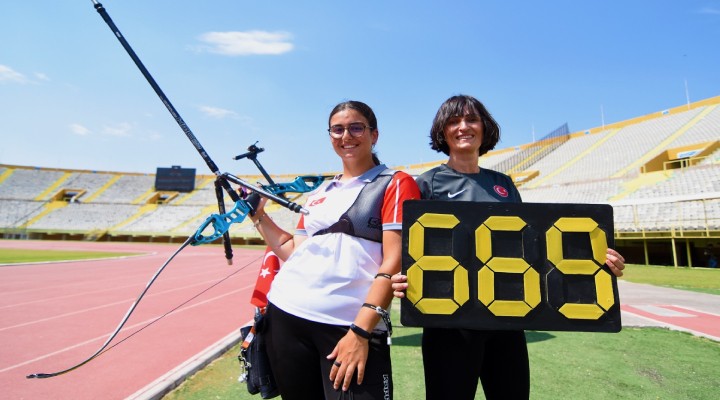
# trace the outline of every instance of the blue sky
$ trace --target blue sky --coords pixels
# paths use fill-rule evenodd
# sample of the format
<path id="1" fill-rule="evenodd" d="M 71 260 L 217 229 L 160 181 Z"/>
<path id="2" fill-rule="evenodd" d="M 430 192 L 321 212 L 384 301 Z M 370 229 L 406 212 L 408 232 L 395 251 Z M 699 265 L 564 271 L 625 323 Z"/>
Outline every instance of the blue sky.
<path id="1" fill-rule="evenodd" d="M 258 158 L 271 174 L 304 174 L 339 170 L 341 164 L 332 150 L 326 130 L 328 114 L 336 103 L 350 99 L 364 101 L 374 108 L 379 120 L 380 137 L 377 149 L 380 159 L 391 167 L 440 160 L 445 156 L 428 149 L 428 131 L 437 108 L 448 97 L 461 92 L 479 97 L 502 126 L 499 149 L 531 142 L 567 122 L 572 133 L 669 108 L 720 95 L 720 0 L 555 1 L 323 1 L 175 1 L 107 0 L 100 2 L 221 171 L 239 174 L 258 173 L 252 162 L 231 160 L 255 142 L 266 150 Z M 156 167 L 183 166 L 207 175 L 209 169 L 94 8 L 90 0 L 5 1 L 0 10 L 0 163 L 43 167 L 154 173 Z"/>

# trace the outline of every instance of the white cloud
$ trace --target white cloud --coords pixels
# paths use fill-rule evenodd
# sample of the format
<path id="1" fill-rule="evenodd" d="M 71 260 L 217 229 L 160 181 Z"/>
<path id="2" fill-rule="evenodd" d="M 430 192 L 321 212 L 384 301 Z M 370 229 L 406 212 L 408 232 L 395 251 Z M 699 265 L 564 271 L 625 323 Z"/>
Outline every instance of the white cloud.
<path id="1" fill-rule="evenodd" d="M 8 82 L 15 83 L 19 83 L 23 84 L 28 82 L 27 78 L 22 74 L 5 65 L 0 65 L 0 83 Z"/>
<path id="2" fill-rule="evenodd" d="M 82 125 L 77 123 L 74 123 L 69 125 L 71 132 L 77 135 L 82 136 L 86 136 L 91 134 L 92 133 L 89 129 Z"/>
<path id="3" fill-rule="evenodd" d="M 210 117 L 214 118 L 221 119 L 229 117 L 237 118 L 238 114 L 233 111 L 221 108 L 209 106 L 200 106 L 199 108 L 201 112 Z"/>
<path id="4" fill-rule="evenodd" d="M 698 11 L 702 14 L 719 15 L 720 15 L 720 9 L 713 8 L 709 7 L 705 7 L 701 9 Z"/>
<path id="5" fill-rule="evenodd" d="M 152 130 L 148 130 L 144 132 L 142 132 L 138 135 L 137 136 L 139 141 L 142 142 L 158 142 L 162 140 L 164 136 L 160 133 L 156 131 Z"/>
<path id="6" fill-rule="evenodd" d="M 292 37 L 291 33 L 283 32 L 251 31 L 244 32 L 232 31 L 230 32 L 210 32 L 202 34 L 199 38 L 199 40 L 208 44 L 207 46 L 200 46 L 198 50 L 205 50 L 213 53 L 234 56 L 258 54 L 265 55 L 278 55 L 291 51 L 294 46 L 290 41 Z"/>
<path id="7" fill-rule="evenodd" d="M 104 134 L 112 136 L 122 137 L 126 137 L 131 136 L 130 130 L 131 132 L 132 127 L 130 123 L 123 123 L 117 124 L 113 126 L 104 126 L 102 132 Z"/>
<path id="8" fill-rule="evenodd" d="M 45 73 L 38 72 L 34 73 L 35 78 L 42 81 L 50 81 L 49 77 L 45 74 Z"/>

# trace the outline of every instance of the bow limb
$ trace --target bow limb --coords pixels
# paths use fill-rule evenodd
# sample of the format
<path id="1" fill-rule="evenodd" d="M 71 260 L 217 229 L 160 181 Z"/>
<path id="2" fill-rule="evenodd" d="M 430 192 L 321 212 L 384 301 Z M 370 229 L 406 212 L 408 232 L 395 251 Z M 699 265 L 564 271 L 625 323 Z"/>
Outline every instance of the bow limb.
<path id="1" fill-rule="evenodd" d="M 117 327 L 100 348 L 92 355 L 83 361 L 71 367 L 57 372 L 49 373 L 35 373 L 26 376 L 27 379 L 40 378 L 48 378 L 64 374 L 74 370 L 86 364 L 99 356 L 119 333 L 137 306 L 151 286 L 166 267 L 185 247 L 194 241 L 194 237 L 190 236 L 181 246 L 178 250 L 176 250 L 164 264 L 157 270 L 144 289 L 130 307 Z"/>

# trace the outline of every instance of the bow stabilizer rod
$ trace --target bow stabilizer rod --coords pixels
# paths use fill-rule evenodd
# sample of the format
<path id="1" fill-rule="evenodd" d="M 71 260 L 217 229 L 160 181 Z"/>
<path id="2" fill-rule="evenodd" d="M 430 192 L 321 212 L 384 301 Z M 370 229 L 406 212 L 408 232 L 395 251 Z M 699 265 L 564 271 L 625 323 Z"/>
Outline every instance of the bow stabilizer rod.
<path id="1" fill-rule="evenodd" d="M 109 27 L 141 72 L 185 134 L 214 174 L 218 174 L 219 169 L 207 153 L 201 144 L 159 86 L 117 27 L 101 3 L 96 0 L 92 0 L 95 8 Z"/>

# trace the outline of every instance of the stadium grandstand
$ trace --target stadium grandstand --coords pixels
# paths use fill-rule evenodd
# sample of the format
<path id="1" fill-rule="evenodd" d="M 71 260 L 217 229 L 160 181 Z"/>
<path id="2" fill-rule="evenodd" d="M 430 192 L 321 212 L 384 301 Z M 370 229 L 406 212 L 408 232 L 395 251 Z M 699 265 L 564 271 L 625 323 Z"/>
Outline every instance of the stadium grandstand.
<path id="1" fill-rule="evenodd" d="M 541 139 L 525 145 L 491 151 L 480 159 L 480 166 L 508 173 L 517 184 L 525 202 L 611 204 L 614 211 L 615 245 L 631 263 L 699 267 L 705 266 L 711 249 L 720 250 L 720 96 L 715 97 L 584 131 L 570 132 L 566 124 Z M 56 169 L 0 164 L 0 235 L 8 239 L 182 242 L 198 228 L 217 208 L 213 175 L 196 175 L 190 191 L 156 190 L 156 175 L 150 174 Z M 262 239 L 247 220 L 230 230 L 233 243 L 261 245 Z M 268 205 L 267 212 L 282 226 L 292 231 L 298 215 L 276 205 Z M 441 163 L 445 159 L 428 163 L 394 167 L 415 176 Z M 251 182 L 264 181 L 260 175 L 240 177 Z M 272 177 L 279 183 L 296 178 L 288 175 Z M 291 199 L 302 204 L 304 194 Z M 226 210 L 235 206 L 227 199 Z"/>

